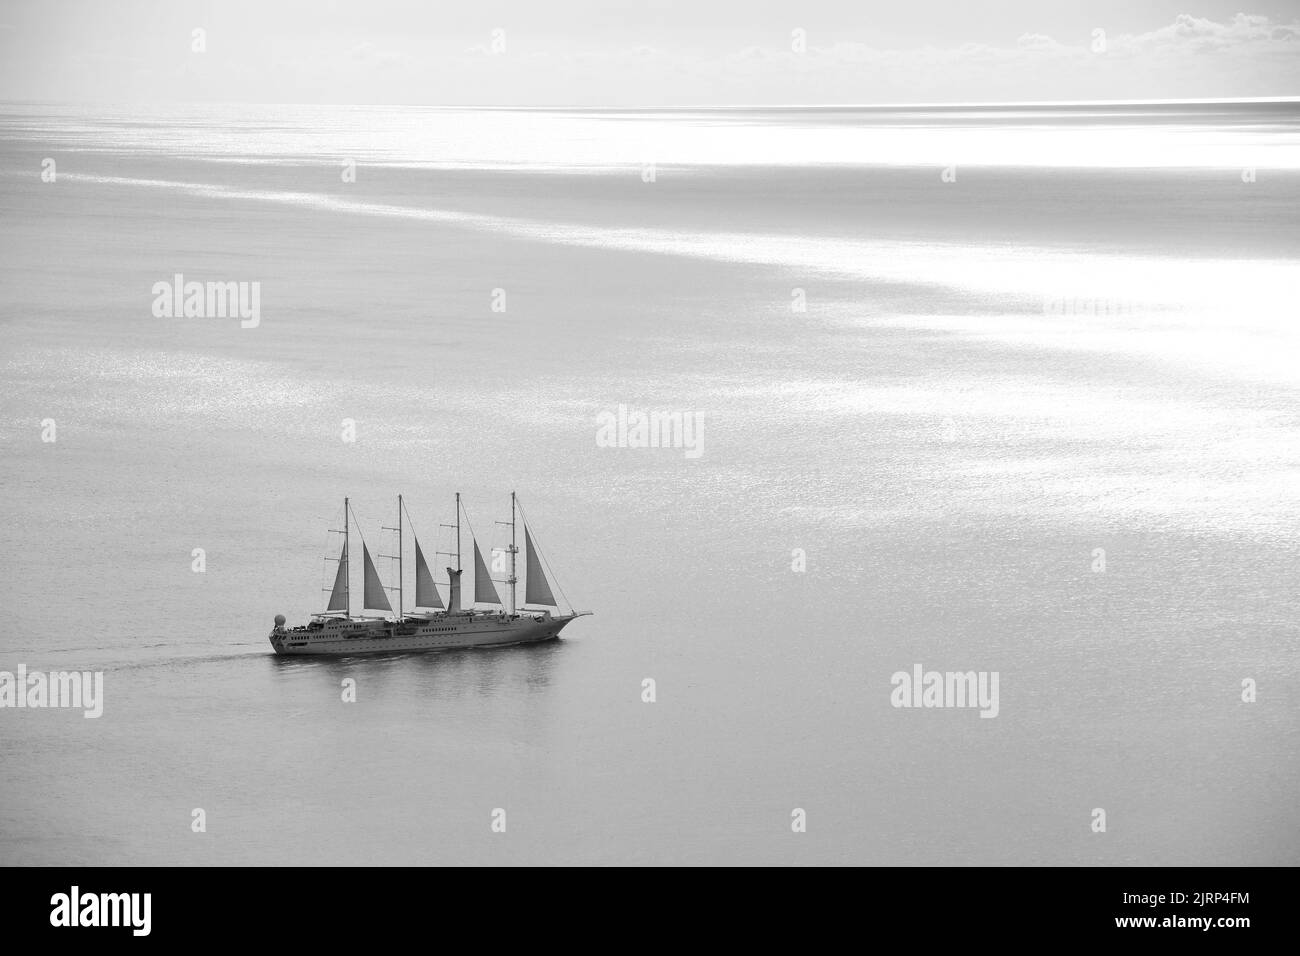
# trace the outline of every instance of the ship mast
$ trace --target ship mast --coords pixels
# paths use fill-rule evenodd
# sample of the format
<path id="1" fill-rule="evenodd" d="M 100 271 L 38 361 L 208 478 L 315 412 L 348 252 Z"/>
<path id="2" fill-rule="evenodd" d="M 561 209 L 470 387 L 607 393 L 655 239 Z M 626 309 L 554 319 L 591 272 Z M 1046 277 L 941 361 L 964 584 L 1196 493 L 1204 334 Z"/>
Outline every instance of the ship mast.
<path id="1" fill-rule="evenodd" d="M 455 530 L 456 553 L 455 574 L 459 575 L 461 568 L 461 513 L 460 494 L 458 491 L 455 495 L 455 509 L 456 513 Z M 453 525 L 441 523 L 440 528 L 451 529 Z M 440 555 L 449 557 L 453 552 L 436 552 Z M 449 587 L 456 583 L 449 580 Z"/>
<path id="2" fill-rule="evenodd" d="M 516 494 L 512 490 L 511 497 L 511 519 L 508 523 L 511 530 L 510 545 L 508 549 L 510 556 L 510 575 L 506 582 L 510 587 L 509 615 L 514 616 L 516 607 L 516 595 L 517 577 L 516 556 L 518 550 L 516 544 Z M 508 522 L 498 521 L 496 525 L 504 525 Z M 496 550 L 494 549 L 493 553 L 495 558 Z"/>
<path id="3" fill-rule="evenodd" d="M 398 620 L 401 621 L 403 617 L 403 526 L 402 521 L 403 499 L 400 493 L 398 499 L 398 523 L 397 528 L 399 544 L 398 558 L 399 584 L 398 582 L 399 601 Z"/>
<path id="4" fill-rule="evenodd" d="M 382 555 L 388 558 L 397 560 L 399 580 L 396 589 L 399 595 L 398 621 L 403 619 L 403 529 L 403 518 L 402 513 L 404 509 L 403 496 L 399 494 L 398 499 L 398 520 L 396 528 L 384 526 L 383 530 L 396 532 L 398 536 L 398 555 Z M 394 588 L 389 587 L 390 591 Z"/>
<path id="5" fill-rule="evenodd" d="M 350 620 L 350 556 L 349 545 L 350 507 L 349 498 L 345 496 L 345 526 L 344 531 L 345 541 L 344 548 L 345 572 L 345 617 Z"/>
<path id="6" fill-rule="evenodd" d="M 516 607 L 516 587 L 517 583 L 516 566 L 517 549 L 516 544 L 516 494 L 512 490 L 511 501 L 511 558 L 510 591 L 510 614 L 514 616 Z"/>

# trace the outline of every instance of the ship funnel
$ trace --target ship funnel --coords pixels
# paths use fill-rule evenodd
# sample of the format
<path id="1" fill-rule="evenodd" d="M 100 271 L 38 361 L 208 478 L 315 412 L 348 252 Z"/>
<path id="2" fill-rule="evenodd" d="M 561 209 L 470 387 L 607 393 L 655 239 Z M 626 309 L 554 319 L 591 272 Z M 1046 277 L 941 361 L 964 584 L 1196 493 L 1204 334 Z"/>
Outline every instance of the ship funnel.
<path id="1" fill-rule="evenodd" d="M 461 603 L 460 599 L 461 585 L 460 579 L 462 572 L 448 567 L 447 571 L 449 578 L 449 594 L 447 606 L 447 614 L 459 613 L 461 610 Z"/>

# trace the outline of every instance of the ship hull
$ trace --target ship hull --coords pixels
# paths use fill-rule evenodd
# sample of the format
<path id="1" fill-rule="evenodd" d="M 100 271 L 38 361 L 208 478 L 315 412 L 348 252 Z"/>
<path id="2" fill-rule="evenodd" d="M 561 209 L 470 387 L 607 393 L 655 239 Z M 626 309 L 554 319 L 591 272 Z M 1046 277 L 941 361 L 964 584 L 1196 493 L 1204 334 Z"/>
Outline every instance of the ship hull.
<path id="1" fill-rule="evenodd" d="M 497 647 L 544 642 L 558 638 L 560 630 L 578 615 L 525 615 L 512 616 L 502 615 L 446 615 L 423 619 L 408 619 L 400 622 L 330 619 L 312 626 L 297 628 L 275 627 L 268 636 L 276 655 L 350 656 L 372 654 L 417 652 L 479 647 Z"/>

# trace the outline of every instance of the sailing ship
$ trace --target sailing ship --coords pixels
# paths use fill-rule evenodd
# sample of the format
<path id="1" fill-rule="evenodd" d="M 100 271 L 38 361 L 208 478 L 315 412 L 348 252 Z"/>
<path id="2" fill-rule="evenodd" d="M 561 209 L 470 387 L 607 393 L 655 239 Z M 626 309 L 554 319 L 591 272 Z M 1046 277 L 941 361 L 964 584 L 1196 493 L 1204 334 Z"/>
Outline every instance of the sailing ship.
<path id="1" fill-rule="evenodd" d="M 356 521 L 348 498 L 344 499 L 344 528 L 331 531 L 342 535 L 342 549 L 337 564 L 328 605 L 305 625 L 287 628 L 284 615 L 277 615 L 269 638 L 276 655 L 350 655 L 525 644 L 553 640 L 570 621 L 592 612 L 562 611 L 551 589 L 552 576 L 525 517 L 523 524 L 525 579 L 524 604 L 517 607 L 517 514 L 523 511 L 512 491 L 509 556 L 509 604 L 502 601 L 471 529 L 470 535 L 474 565 L 474 595 L 469 607 L 462 607 L 461 576 L 461 519 L 464 512 L 459 492 L 456 496 L 456 512 L 455 533 L 455 552 L 435 552 L 455 559 L 455 567 L 447 566 L 447 599 L 444 603 L 414 529 L 415 599 L 411 612 L 405 611 L 403 583 L 404 532 L 411 519 L 402 497 L 398 496 L 396 526 L 382 529 L 397 532 L 397 555 L 379 555 L 398 561 L 398 586 L 385 587 L 362 536 L 363 599 L 359 614 L 353 614 L 350 565 L 351 528 Z M 396 590 L 399 608 L 394 613 L 387 592 Z"/>

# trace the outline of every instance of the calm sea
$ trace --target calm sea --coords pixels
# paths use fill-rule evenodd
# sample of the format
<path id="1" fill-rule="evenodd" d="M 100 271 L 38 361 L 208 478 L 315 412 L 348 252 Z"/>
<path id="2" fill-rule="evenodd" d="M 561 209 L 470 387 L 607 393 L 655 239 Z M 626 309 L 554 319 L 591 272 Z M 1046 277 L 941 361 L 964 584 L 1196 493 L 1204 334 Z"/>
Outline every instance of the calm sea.
<path id="1" fill-rule="evenodd" d="M 494 111 L 283 107 L 0 107 L 0 669 L 103 671 L 105 712 L 0 708 L 0 864 L 455 863 L 1300 864 L 1300 591 L 1300 227 L 1300 108 L 1291 105 L 939 110 Z M 276 659 L 265 637 L 277 612 L 298 623 L 323 606 L 343 497 L 350 495 L 371 552 L 392 554 L 397 494 L 404 494 L 425 551 L 445 550 L 457 490 L 485 547 L 501 546 L 514 490 L 569 600 L 596 613 L 569 626 L 562 641 L 528 648 L 321 661 Z M 891 707 L 891 674 L 923 669 L 999 673 L 999 712 Z M 259 283 L 260 319 L 155 317 L 153 286 L 185 280 Z M 696 415 L 699 449 L 601 447 L 597 417 L 620 406 Z"/>

